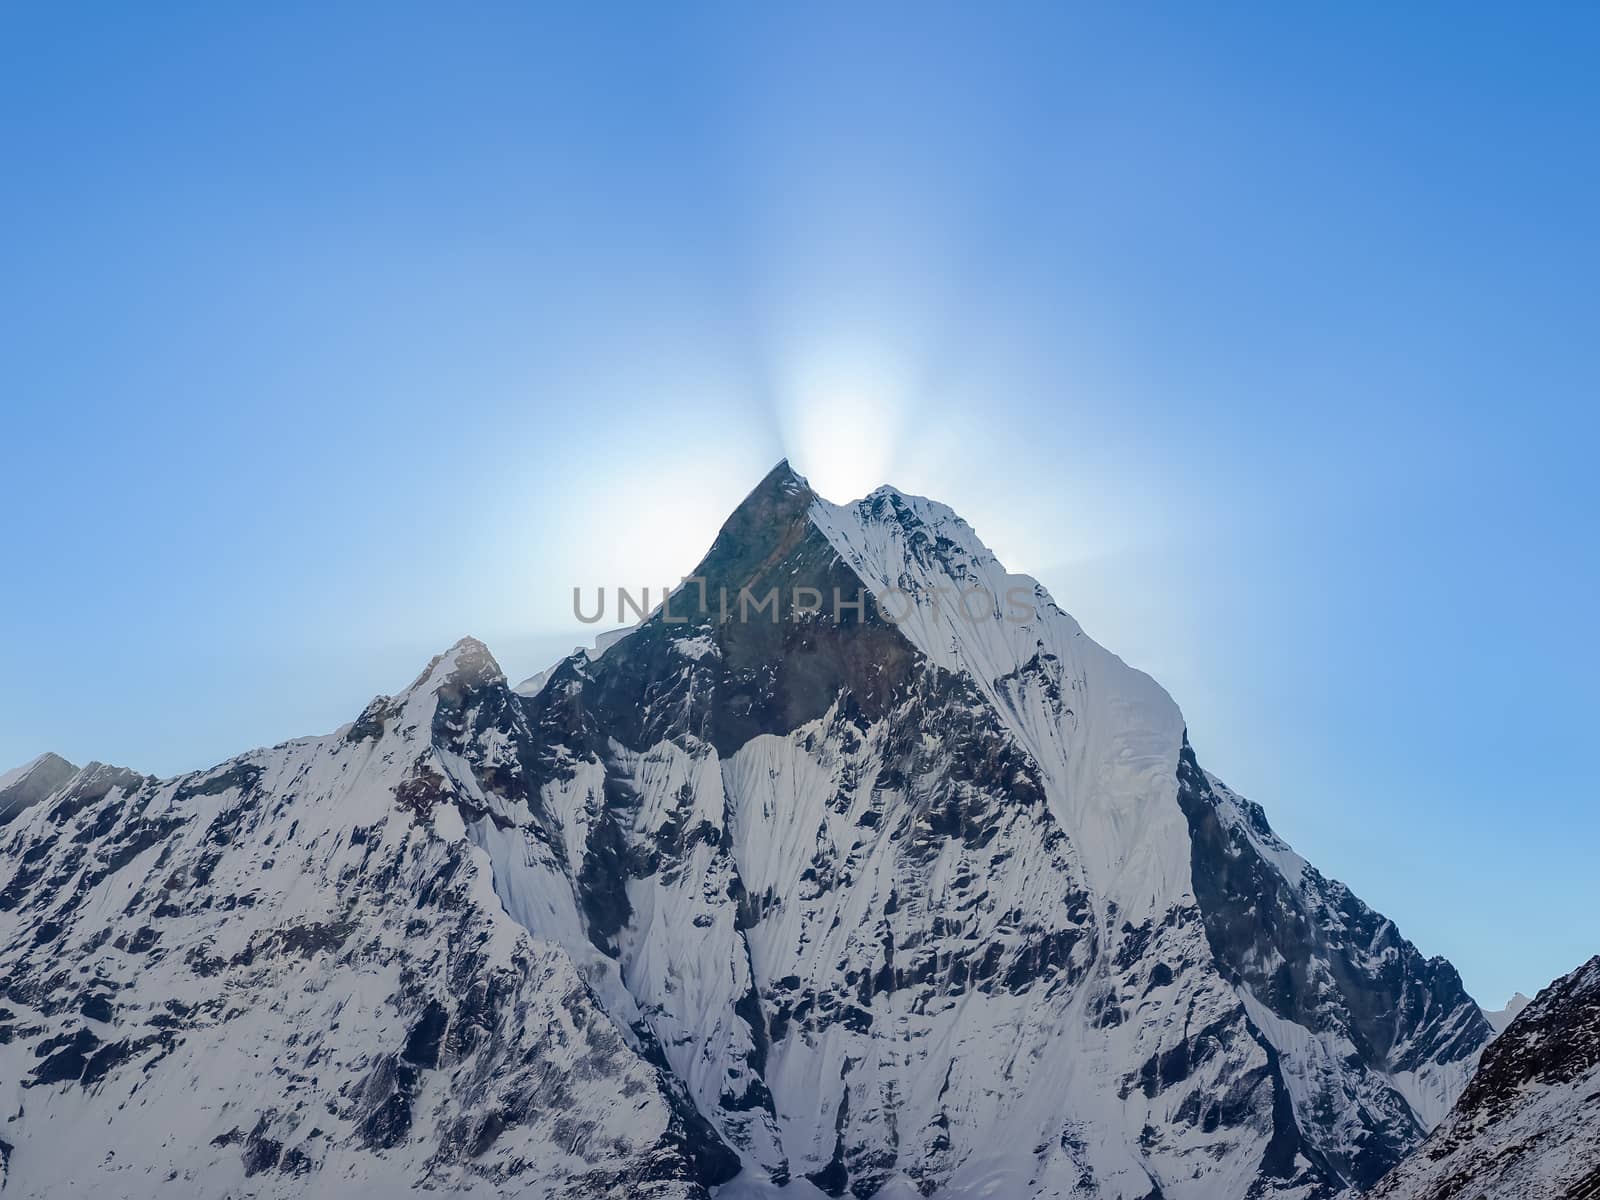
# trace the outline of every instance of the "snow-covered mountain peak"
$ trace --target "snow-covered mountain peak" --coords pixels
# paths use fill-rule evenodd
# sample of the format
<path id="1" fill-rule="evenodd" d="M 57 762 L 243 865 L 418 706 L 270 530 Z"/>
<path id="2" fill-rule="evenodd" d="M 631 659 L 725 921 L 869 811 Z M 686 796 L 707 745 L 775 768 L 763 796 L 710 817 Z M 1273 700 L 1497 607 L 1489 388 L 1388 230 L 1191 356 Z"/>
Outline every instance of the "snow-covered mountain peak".
<path id="1" fill-rule="evenodd" d="M 407 693 L 436 691 L 440 686 L 458 677 L 467 677 L 477 682 L 504 681 L 504 674 L 489 648 L 481 640 L 465 635 L 444 652 L 435 656 L 412 684 L 406 689 Z"/>
<path id="2" fill-rule="evenodd" d="M 844 504 L 834 504 L 819 498 L 816 505 L 819 519 L 830 526 L 848 520 L 863 525 L 894 526 L 899 545 L 914 548 L 919 555 L 932 558 L 959 554 L 961 558 L 952 560 L 950 569 L 956 569 L 955 563 L 964 560 L 975 566 L 994 564 L 994 556 L 972 528 L 954 509 L 934 499 L 904 492 L 891 485 L 882 485 L 857 501 Z"/>
<path id="3" fill-rule="evenodd" d="M 1420 1138 L 1458 1094 L 1490 1030 L 1447 963 L 1425 959 L 1389 922 L 1293 853 L 1255 807 L 1201 768 L 1176 705 L 1156 683 L 1095 643 L 1029 577 L 1011 574 L 947 506 L 889 488 L 834 506 L 781 462 L 731 514 L 675 603 L 513 690 L 483 643 L 465 638 L 337 733 L 259 750 L 171 781 L 91 765 L 0 835 L 0 980 L 0 1114 L 0 1138 L 21 1194 L 303 1194 L 314 1183 L 375 1197 L 417 1187 L 483 1194 L 696 1199 L 740 1169 L 745 1196 L 790 1182 L 790 1194 L 1054 1197 L 1058 1200 L 1317 1200 L 1375 1179 Z M 53 1153 L 51 1129 L 95 1130 L 92 1154 Z M 719 600 L 748 593 L 764 607 L 724 613 Z"/>
<path id="4" fill-rule="evenodd" d="M 46 752 L 27 762 L 0 775 L 0 827 L 17 817 L 26 809 L 43 799 L 77 773 L 79 768 L 57 754 Z"/>
<path id="5" fill-rule="evenodd" d="M 985 681 L 1014 672 L 1039 653 L 1051 654 L 1083 632 L 1033 577 L 1008 572 L 965 520 L 943 503 L 883 487 L 851 505 L 834 505 L 820 498 L 811 505 L 810 518 L 923 654 L 946 669 L 964 670 Z"/>
<path id="6" fill-rule="evenodd" d="M 392 730 L 425 731 L 432 727 L 442 697 L 459 697 L 464 690 L 507 685 L 504 673 L 485 644 L 471 636 L 460 639 L 444 652 L 434 656 L 410 684 L 394 695 L 377 695 L 356 719 L 335 732 L 333 737 L 356 742 L 375 740 Z"/>
<path id="7" fill-rule="evenodd" d="M 754 907 L 726 953 L 752 956 L 761 1004 L 812 1006 L 824 999 L 792 959 L 800 947 L 766 940 L 796 933 L 821 956 L 858 961 L 828 930 L 886 921 L 898 946 L 944 944 L 903 915 L 905 897 L 924 886 L 896 872 L 847 913 L 824 888 L 813 933 L 792 909 L 795 894 L 816 888 L 766 860 L 774 836 L 818 879 L 833 877 L 838 861 L 894 863 L 925 795 L 978 743 L 1008 765 L 982 821 L 1006 820 L 1046 841 L 1064 836 L 1063 876 L 1044 886 L 1074 898 L 1029 917 L 1043 928 L 1071 925 L 1082 954 L 1056 982 L 1094 1010 L 1096 1033 L 1079 1054 L 1146 1057 L 1172 1029 L 1192 1026 L 1202 1001 L 1184 987 L 1159 1004 L 1144 971 L 1159 958 L 1155 979 L 1213 961 L 1221 988 L 1203 1001 L 1217 1021 L 1241 1020 L 1269 1050 L 1288 1115 L 1277 1121 L 1271 1172 L 1286 1182 L 1310 1171 L 1327 1187 L 1370 1182 L 1449 1107 L 1489 1031 L 1448 964 L 1426 959 L 1342 886 L 1317 874 L 1271 830 L 1261 810 L 1197 767 L 1177 705 L 1157 683 L 1093 642 L 1033 578 L 1010 573 L 948 506 L 886 486 L 849 505 L 824 501 L 782 463 L 730 515 L 694 575 L 707 594 L 778 591 L 777 608 L 750 615 L 693 612 L 676 628 L 661 613 L 629 632 L 600 660 L 584 653 L 564 662 L 529 699 L 537 728 L 567 730 L 568 758 L 608 762 L 625 776 L 609 856 L 658 853 L 622 847 L 703 821 L 701 839 L 731 842 L 727 866 Z M 782 1129 L 797 1098 L 768 1067 L 760 1072 L 775 1107 L 750 1110 L 748 1089 L 733 1103 L 718 1084 L 712 1102 L 727 1137 L 767 1173 L 794 1172 L 794 1153 L 827 1155 L 834 1136 L 820 1128 L 804 1153 Z M 1021 845 L 1007 840 L 995 865 L 966 869 L 1006 889 L 1038 885 Z M 601 913 L 660 913 L 664 898 L 642 883 L 594 904 Z M 815 614 L 790 601 L 796 590 L 870 600 L 859 610 Z M 862 1122 L 912 1119 L 849 1087 L 850 1104 Z M 1105 1182 L 1135 1169 L 1115 1151 L 1090 1155 Z M 627 958 L 627 922 L 611 916 L 600 944 Z M 919 752 L 939 767 L 902 759 L 897 738 L 922 731 Z M 811 756 L 858 744 L 874 766 Z M 873 1053 L 871 1039 L 838 1043 L 845 1060 Z M 837 818 L 817 806 L 811 787 L 834 794 Z M 870 955 L 857 970 L 899 974 Z M 864 773 L 876 779 L 867 811 L 860 784 Z M 1120 997 L 1145 994 L 1137 1019 Z M 1185 1194 L 1161 1169 L 1163 1195 Z M 697 1032 L 682 1053 L 707 1053 Z"/>
<path id="8" fill-rule="evenodd" d="M 932 498 L 903 491 L 885 483 L 854 503 L 830 507 L 854 509 L 862 520 L 893 521 L 908 531 L 921 530 L 934 537 L 943 536 L 961 543 L 974 554 L 987 555 L 987 547 L 983 546 L 969 524 L 951 507 Z"/>

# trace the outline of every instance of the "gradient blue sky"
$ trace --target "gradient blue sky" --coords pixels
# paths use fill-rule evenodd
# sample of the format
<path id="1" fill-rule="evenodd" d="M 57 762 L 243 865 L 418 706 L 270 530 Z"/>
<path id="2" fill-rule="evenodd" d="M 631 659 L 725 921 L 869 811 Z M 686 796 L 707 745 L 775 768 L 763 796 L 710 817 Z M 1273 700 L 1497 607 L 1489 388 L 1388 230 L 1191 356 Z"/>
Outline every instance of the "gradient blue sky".
<path id="1" fill-rule="evenodd" d="M 1306 6 L 945 6 L 638 6 L 595 12 L 440 6 L 7 6 L 0 8 L 0 630 L 0 769 L 47 749 L 168 774 L 345 721 L 464 632 L 489 640 L 512 675 L 531 673 L 587 633 L 569 616 L 573 585 L 662 583 L 691 566 L 729 508 L 784 453 L 834 500 L 889 481 L 956 506 L 1012 567 L 1037 574 L 1098 639 L 1158 677 L 1183 705 L 1202 762 L 1264 806 L 1300 851 L 1385 911 L 1427 951 L 1450 955 L 1482 1002 L 1537 988 L 1600 948 L 1594 736 L 1600 219 L 1600 8 Z"/>

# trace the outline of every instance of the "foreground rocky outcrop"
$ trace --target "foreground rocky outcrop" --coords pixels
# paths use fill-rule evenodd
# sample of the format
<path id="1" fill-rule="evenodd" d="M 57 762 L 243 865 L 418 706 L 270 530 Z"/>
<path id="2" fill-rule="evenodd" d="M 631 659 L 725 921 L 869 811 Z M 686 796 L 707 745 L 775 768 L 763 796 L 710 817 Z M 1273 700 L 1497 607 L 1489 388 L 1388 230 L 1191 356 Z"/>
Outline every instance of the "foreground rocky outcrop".
<path id="1" fill-rule="evenodd" d="M 1416 1153 L 1386 1177 L 1371 1193 L 1373 1200 L 1584 1200 L 1600 1196 L 1600 959 L 1599 955 L 1538 994 L 1484 1053 L 1481 1065 L 1451 1113 Z"/>

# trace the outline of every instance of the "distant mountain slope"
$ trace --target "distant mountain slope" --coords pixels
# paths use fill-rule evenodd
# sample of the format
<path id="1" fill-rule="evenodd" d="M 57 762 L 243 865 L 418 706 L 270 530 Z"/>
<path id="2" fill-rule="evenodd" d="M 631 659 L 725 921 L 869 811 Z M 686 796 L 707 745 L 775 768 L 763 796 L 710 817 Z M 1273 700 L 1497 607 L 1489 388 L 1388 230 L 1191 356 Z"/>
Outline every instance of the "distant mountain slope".
<path id="1" fill-rule="evenodd" d="M 25 809 L 46 797 L 77 772 L 78 768 L 54 753 L 45 753 L 25 764 L 0 775 L 0 827 L 12 821 Z"/>
<path id="2" fill-rule="evenodd" d="M 1502 1033 L 1532 1000 L 1520 992 L 1516 992 L 1501 1010 L 1485 1010 L 1485 1016 L 1496 1034 Z"/>
<path id="3" fill-rule="evenodd" d="M 1372 1200 L 1587 1200 L 1600 1195 L 1600 960 L 1598 956 L 1538 994 L 1486 1050 L 1479 1069 L 1449 1115 L 1416 1153 L 1394 1170 L 1370 1194 Z"/>
<path id="4" fill-rule="evenodd" d="M 1093 642 L 1033 579 L 1009 574 L 950 509 L 885 487 L 855 505 L 829 505 L 782 463 L 737 508 L 672 606 L 513 690 L 481 644 L 462 641 L 397 698 L 378 698 L 344 731 L 245 754 L 211 771 L 163 782 L 96 765 L 77 774 L 0 834 L 0 1123 L 11 1196 L 395 1194 L 414 1187 L 489 1196 L 699 1197 L 739 1172 L 738 1192 L 1104 1200 L 1309 1200 L 1372 1184 L 1410 1151 L 1459 1096 L 1492 1030 L 1448 963 L 1424 957 L 1383 917 L 1293 853 L 1252 805 L 1201 768 L 1176 705 L 1156 683 Z M 745 592 L 767 607 L 724 621 L 721 600 Z"/>

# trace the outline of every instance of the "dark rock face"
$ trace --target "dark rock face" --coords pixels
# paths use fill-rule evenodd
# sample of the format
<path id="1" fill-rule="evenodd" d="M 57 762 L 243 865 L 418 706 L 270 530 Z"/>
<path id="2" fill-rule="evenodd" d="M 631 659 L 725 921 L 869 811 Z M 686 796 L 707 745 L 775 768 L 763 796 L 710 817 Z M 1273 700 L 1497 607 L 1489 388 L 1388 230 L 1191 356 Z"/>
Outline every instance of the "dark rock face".
<path id="1" fill-rule="evenodd" d="M 1600 955 L 1541 992 L 1513 1023 L 1506 1036 L 1496 1040 L 1485 1052 L 1479 1068 L 1458 1102 L 1456 1112 L 1482 1114 L 1491 1120 L 1504 1117 L 1520 1098 L 1523 1089 L 1532 1086 L 1547 1088 L 1569 1087 L 1591 1077 L 1600 1066 Z"/>
<path id="2" fill-rule="evenodd" d="M 582 718 L 565 711 L 580 684 L 586 730 L 640 751 L 671 738 L 695 737 L 726 757 L 757 735 L 786 733 L 822 716 L 845 694 L 868 721 L 882 717 L 911 677 L 915 649 L 882 617 L 859 577 L 849 570 L 808 516 L 816 495 L 782 463 L 751 494 L 724 526 L 705 558 L 659 613 L 592 666 L 571 660 L 530 703 L 534 726 L 547 729 Z M 677 647 L 704 638 L 716 649 L 697 660 L 684 660 Z M 803 614 L 811 602 L 822 607 L 818 614 Z"/>
<path id="3" fill-rule="evenodd" d="M 1238 799 L 1205 776 L 1185 738 L 1179 765 L 1179 801 L 1190 826 L 1194 886 L 1212 951 L 1226 977 L 1255 996 L 1275 1016 L 1348 1045 L 1367 1072 L 1387 1077 L 1415 1071 L 1424 1064 L 1469 1064 L 1493 1034 L 1477 1006 L 1466 993 L 1454 968 L 1442 958 L 1426 959 L 1386 919 L 1366 906 L 1341 884 L 1326 879 L 1307 864 L 1297 878 L 1286 875 L 1268 856 L 1288 849 L 1275 837 L 1260 807 Z M 1351 1119 L 1344 1144 L 1322 1148 L 1338 1178 L 1360 1187 L 1370 1186 L 1405 1156 L 1425 1132 L 1422 1119 L 1399 1093 L 1377 1091 L 1347 1111 Z M 1301 1150 L 1299 1131 L 1284 1130 L 1283 1153 Z"/>
<path id="4" fill-rule="evenodd" d="M 599 654 L 574 654 L 521 694 L 471 638 L 434 660 L 404 694 L 376 699 L 338 735 L 283 744 L 174 781 L 91 766 L 7 828 L 0 849 L 0 1088 L 9 1172 L 20 1195 L 301 1193 L 332 1169 L 375 1191 L 478 1189 L 486 1194 L 698 1200 L 742 1170 L 752 1189 L 802 1179 L 829 1194 L 1222 1200 L 1319 1200 L 1380 1175 L 1455 1098 L 1488 1031 L 1446 963 L 1423 959 L 1385 920 L 1296 859 L 1249 804 L 1200 771 L 1169 697 L 1089 640 L 1032 582 L 1006 575 L 960 519 L 933 503 L 885 490 L 848 509 L 825 504 L 783 464 L 731 516 L 697 570 L 663 610 Z M 57 1153 L 45 1099 L 88 1115 L 73 1128 L 114 1130 L 118 1156 Z M 977 622 L 940 613 L 939 593 L 981 592 Z M 1038 605 L 1025 622 L 1001 616 L 1017 587 Z M 910 607 L 894 621 L 878 605 L 893 591 Z M 168 1129 L 199 1132 L 175 1148 Z"/>
<path id="5" fill-rule="evenodd" d="M 1600 1190 L 1600 957 L 1596 957 L 1541 992 L 1485 1050 L 1480 1066 L 1448 1117 L 1414 1155 L 1383 1179 L 1369 1195 L 1382 1200 L 1475 1200 L 1479 1196 L 1502 1200 L 1588 1200 Z"/>

